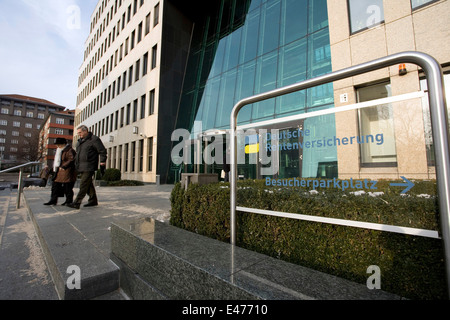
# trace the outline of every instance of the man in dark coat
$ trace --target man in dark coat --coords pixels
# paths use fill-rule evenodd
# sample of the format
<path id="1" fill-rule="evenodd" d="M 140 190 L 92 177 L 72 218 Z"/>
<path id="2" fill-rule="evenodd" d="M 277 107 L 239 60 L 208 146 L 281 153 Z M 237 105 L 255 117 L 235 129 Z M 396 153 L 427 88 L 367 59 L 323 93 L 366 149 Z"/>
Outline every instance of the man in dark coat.
<path id="1" fill-rule="evenodd" d="M 75 163 L 77 172 L 81 174 L 80 189 L 78 194 L 73 203 L 68 205 L 69 207 L 79 209 L 82 201 L 87 194 L 89 196 L 88 203 L 84 206 L 87 207 L 98 206 L 98 201 L 93 181 L 93 177 L 98 168 L 100 157 L 100 166 L 103 172 L 105 170 L 107 157 L 107 151 L 102 142 L 99 138 L 91 133 L 86 126 L 83 125 L 77 128 L 77 133 L 80 138 L 77 145 Z"/>

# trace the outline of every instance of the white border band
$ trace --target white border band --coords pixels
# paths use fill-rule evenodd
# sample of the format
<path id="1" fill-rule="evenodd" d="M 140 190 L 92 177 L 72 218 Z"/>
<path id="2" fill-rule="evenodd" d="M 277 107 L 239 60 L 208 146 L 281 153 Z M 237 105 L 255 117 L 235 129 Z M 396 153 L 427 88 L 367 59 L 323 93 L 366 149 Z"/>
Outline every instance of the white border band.
<path id="1" fill-rule="evenodd" d="M 259 209 L 242 207 L 236 207 L 236 210 L 242 212 L 254 213 L 279 217 L 308 221 L 323 223 L 346 226 L 360 228 L 382 231 L 404 234 L 439 239 L 441 239 L 438 232 L 433 230 L 429 230 L 405 227 L 388 225 L 364 222 L 332 218 L 313 216 L 309 215 L 288 213 L 275 211 L 271 211 Z"/>

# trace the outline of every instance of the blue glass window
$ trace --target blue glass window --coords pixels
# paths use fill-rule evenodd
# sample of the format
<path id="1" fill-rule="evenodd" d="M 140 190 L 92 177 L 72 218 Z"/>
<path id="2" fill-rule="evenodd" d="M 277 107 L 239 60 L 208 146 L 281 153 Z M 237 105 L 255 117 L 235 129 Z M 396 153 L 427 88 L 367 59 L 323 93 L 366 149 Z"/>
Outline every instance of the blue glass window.
<path id="1" fill-rule="evenodd" d="M 331 72 L 331 60 L 328 25 L 327 0 L 217 0 L 218 6 L 216 12 L 198 21 L 192 37 L 192 50 L 188 61 L 177 127 L 190 128 L 194 120 L 203 120 L 203 129 L 220 128 L 228 128 L 230 113 L 236 103 L 245 98 Z M 284 115 L 306 112 L 311 108 L 331 107 L 333 103 L 333 85 L 315 88 L 246 106 L 239 112 L 238 123 L 255 122 Z M 182 125 L 187 121 L 191 121 L 190 126 Z M 190 113 L 189 120 L 183 116 Z"/>

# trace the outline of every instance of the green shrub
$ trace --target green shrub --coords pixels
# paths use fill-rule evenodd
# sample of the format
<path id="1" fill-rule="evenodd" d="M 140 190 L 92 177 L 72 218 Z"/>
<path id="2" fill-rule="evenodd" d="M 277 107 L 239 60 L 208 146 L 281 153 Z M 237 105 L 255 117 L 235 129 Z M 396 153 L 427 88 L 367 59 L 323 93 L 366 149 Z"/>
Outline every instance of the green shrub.
<path id="1" fill-rule="evenodd" d="M 143 186 L 144 184 L 143 182 L 134 180 L 122 180 L 118 181 L 112 181 L 108 182 L 108 186 Z"/>
<path id="2" fill-rule="evenodd" d="M 364 284 L 369 276 L 366 272 L 369 265 L 378 265 L 381 270 L 382 289 L 412 299 L 446 299 L 445 267 L 442 244 L 442 240 L 298 220 L 237 212 L 237 244 L 242 247 Z M 350 193 L 355 190 L 342 191 L 331 189 L 323 190 L 317 189 L 318 193 L 312 193 L 304 188 L 292 188 L 266 187 L 263 181 L 250 180 L 238 183 L 237 202 L 238 206 L 351 220 L 434 230 L 439 230 L 439 222 L 435 181 L 415 181 L 415 187 L 405 196 L 398 196 L 402 189 L 390 187 L 389 182 L 379 181 L 377 192 L 384 192 L 382 196 L 373 197 L 367 194 L 358 196 Z M 171 197 L 172 206 L 170 223 L 175 226 L 226 242 L 230 240 L 230 217 L 229 210 L 230 192 L 228 184 L 219 183 L 202 186 L 193 184 L 185 191 L 181 184 L 175 185 Z M 429 197 L 417 196 L 428 193 Z"/>
<path id="3" fill-rule="evenodd" d="M 121 172 L 119 169 L 109 168 L 110 169 L 106 169 L 104 174 L 102 177 L 103 180 L 108 182 L 115 181 L 120 181 L 121 179 Z"/>

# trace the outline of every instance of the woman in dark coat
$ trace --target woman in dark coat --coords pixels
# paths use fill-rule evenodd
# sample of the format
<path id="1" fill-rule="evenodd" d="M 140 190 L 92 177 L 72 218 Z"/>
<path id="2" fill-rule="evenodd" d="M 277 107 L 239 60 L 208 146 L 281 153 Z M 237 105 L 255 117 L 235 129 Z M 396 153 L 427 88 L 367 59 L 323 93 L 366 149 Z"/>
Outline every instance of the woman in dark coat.
<path id="1" fill-rule="evenodd" d="M 58 196 L 64 193 L 66 200 L 62 205 L 72 204 L 73 200 L 74 193 L 73 188 L 77 178 L 77 173 L 75 169 L 75 159 L 76 153 L 70 144 L 67 144 L 67 140 L 62 138 L 57 138 L 55 143 L 61 151 L 59 159 L 55 159 L 57 162 L 58 166 L 56 169 L 56 175 L 53 181 L 51 198 L 49 202 L 44 205 L 57 205 Z"/>

